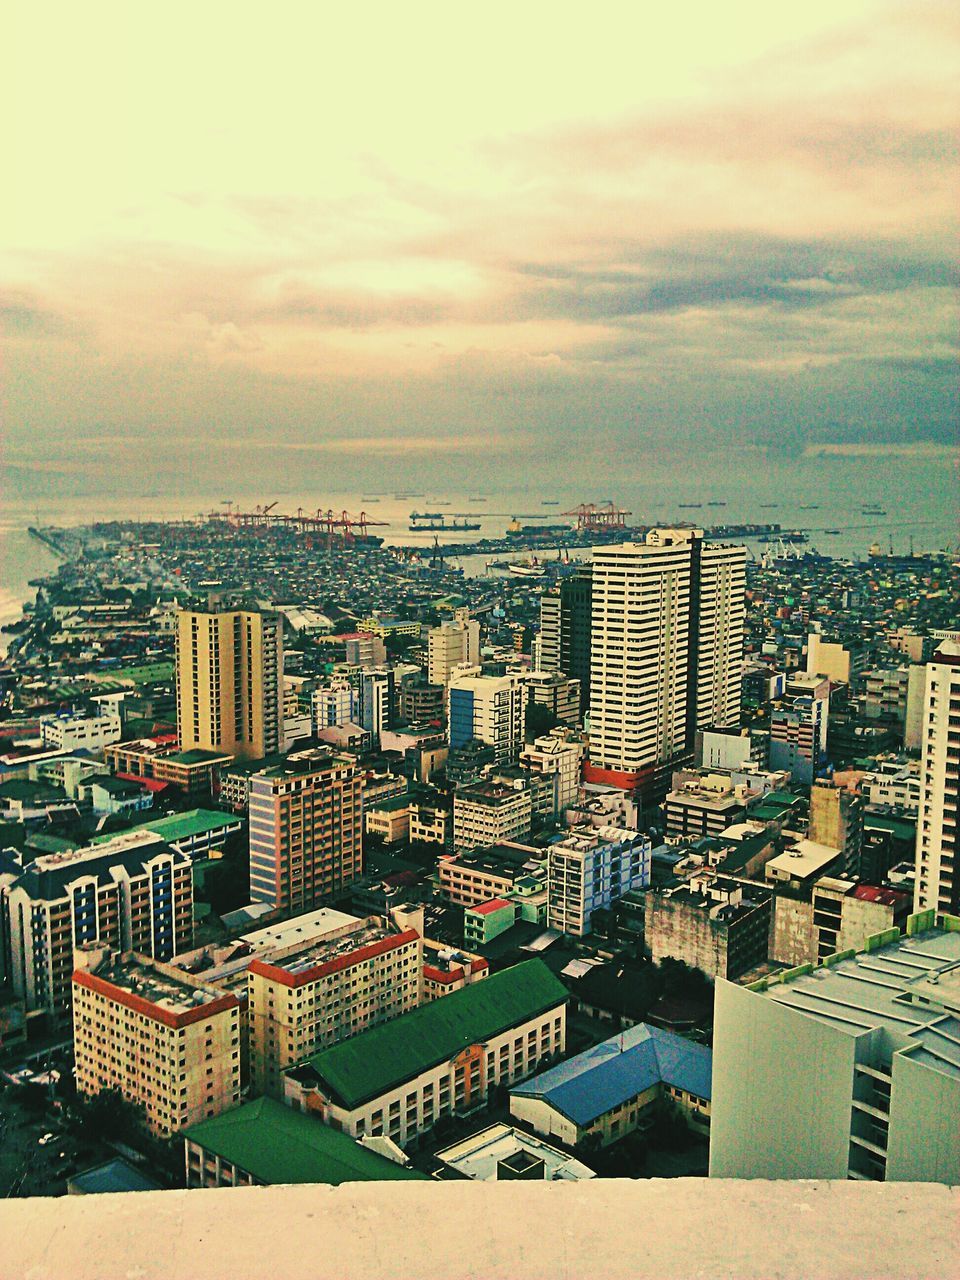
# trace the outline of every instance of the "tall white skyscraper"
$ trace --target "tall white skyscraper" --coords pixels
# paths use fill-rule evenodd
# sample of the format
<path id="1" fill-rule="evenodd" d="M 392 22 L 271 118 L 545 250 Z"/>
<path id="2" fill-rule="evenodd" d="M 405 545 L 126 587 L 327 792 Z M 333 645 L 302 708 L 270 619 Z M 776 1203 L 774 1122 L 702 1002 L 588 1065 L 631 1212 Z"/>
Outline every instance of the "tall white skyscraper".
<path id="1" fill-rule="evenodd" d="M 939 913 L 960 914 L 960 880 L 956 868 L 957 847 L 958 791 L 960 787 L 960 643 L 944 640 L 926 668 L 926 689 L 922 730 L 921 790 L 917 834 L 914 908 L 918 911 L 932 908 Z"/>
<path id="2" fill-rule="evenodd" d="M 739 721 L 744 619 L 745 548 L 705 544 L 701 529 L 653 529 L 643 542 L 596 549 L 593 560 L 590 716 L 590 760 L 584 778 L 651 793 L 666 785 L 672 764 L 693 752 L 695 731 L 709 726 L 728 727 Z"/>

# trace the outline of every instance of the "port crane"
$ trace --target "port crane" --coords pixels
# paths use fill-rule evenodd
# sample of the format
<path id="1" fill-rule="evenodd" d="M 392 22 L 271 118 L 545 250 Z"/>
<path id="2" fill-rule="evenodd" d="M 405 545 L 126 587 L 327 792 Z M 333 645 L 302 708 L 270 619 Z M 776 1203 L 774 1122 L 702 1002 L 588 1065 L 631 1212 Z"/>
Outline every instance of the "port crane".
<path id="1" fill-rule="evenodd" d="M 333 510 L 319 508 L 312 513 L 299 506 L 293 515 L 274 511 L 277 505 L 276 501 L 267 504 L 259 504 L 251 511 L 244 511 L 230 504 L 227 511 L 210 511 L 206 520 L 228 525 L 235 529 L 289 528 L 300 534 L 318 534 L 330 540 L 338 536 L 348 543 L 367 538 L 371 526 L 386 526 L 389 522 L 373 520 L 365 510 L 354 516 L 345 510 L 338 513 Z"/>
<path id="2" fill-rule="evenodd" d="M 619 507 L 609 500 L 602 504 L 582 503 L 575 509 L 561 513 L 565 516 L 577 518 L 577 532 L 590 532 L 625 529 L 625 518 L 633 513 Z"/>

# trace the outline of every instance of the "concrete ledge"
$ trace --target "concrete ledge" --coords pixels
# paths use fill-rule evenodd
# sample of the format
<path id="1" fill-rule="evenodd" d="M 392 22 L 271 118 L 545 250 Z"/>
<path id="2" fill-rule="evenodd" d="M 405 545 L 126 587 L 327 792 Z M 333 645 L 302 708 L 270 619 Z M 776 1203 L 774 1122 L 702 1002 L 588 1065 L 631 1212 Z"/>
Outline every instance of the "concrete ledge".
<path id="1" fill-rule="evenodd" d="M 668 1280 L 704 1277 L 713 1280 L 849 1280 L 950 1280 L 960 1274 L 957 1244 L 960 1190 L 932 1184 L 867 1184 L 851 1182 L 761 1182 L 683 1179 L 539 1184 L 400 1183 L 222 1189 L 5 1201 L 0 1204 L 0 1276 L 8 1280 L 198 1280 L 528 1280 Z"/>

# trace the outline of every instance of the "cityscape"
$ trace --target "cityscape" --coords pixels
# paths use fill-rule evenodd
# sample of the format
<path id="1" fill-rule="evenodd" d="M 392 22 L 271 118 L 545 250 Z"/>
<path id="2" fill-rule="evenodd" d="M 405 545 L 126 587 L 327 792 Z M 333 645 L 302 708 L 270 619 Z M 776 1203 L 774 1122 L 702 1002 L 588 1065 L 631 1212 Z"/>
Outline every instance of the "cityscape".
<path id="1" fill-rule="evenodd" d="M 898 1280 L 960 1280 L 960 490 L 956 200 L 960 21 L 944 0 L 815 0 L 790 12 L 750 0 L 656 10 L 606 0 L 569 14 L 536 6 L 181 6 L 15 3 L 2 94 L 10 136 L 0 258 L 0 312 L 5 332 L 0 470 L 0 1280 Z"/>

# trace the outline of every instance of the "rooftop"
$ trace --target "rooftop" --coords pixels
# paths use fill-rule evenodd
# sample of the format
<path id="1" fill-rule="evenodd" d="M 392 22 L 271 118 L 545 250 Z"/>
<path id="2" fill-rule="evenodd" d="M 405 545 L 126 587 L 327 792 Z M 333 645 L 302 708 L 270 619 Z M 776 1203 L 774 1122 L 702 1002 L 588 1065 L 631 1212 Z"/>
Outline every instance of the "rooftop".
<path id="1" fill-rule="evenodd" d="M 74 975 L 74 981 L 150 1014 L 167 1014 L 174 1018 L 202 1009 L 205 1016 L 236 1004 L 235 998 L 226 996 L 221 989 L 199 982 L 197 978 L 135 953 L 127 953 L 117 958 L 105 961 L 92 970 L 78 969 Z M 149 1011 L 141 1007 L 143 1002 L 152 1007 Z M 104 984 L 113 989 L 107 993 Z"/>
<path id="2" fill-rule="evenodd" d="M 509 1028 L 566 1003 L 569 994 L 541 960 L 532 958 L 375 1028 L 319 1052 L 307 1062 L 327 1092 L 350 1109 L 444 1061 L 467 1046 L 487 1040 Z"/>
<path id="3" fill-rule="evenodd" d="M 437 1153 L 436 1158 L 465 1177 L 478 1181 L 496 1181 L 499 1162 L 521 1154 L 544 1161 L 544 1180 L 549 1181 L 590 1179 L 596 1176 L 593 1170 L 568 1154 L 548 1144 L 539 1138 L 500 1122 Z"/>
<path id="4" fill-rule="evenodd" d="M 511 908 L 515 905 L 508 900 L 501 898 L 496 898 L 467 909 L 476 914 L 485 915 L 490 914 L 505 908 Z"/>
<path id="5" fill-rule="evenodd" d="M 960 1079 L 960 917 L 940 916 L 936 927 L 921 929 L 934 916 L 931 911 L 908 917 L 906 937 L 894 928 L 867 940 L 867 949 L 859 953 L 843 952 L 816 968 L 808 964 L 752 985 L 749 989 L 856 1037 L 880 1027 L 892 1037 L 899 1051 L 910 1051 L 911 1060 Z"/>
<path id="6" fill-rule="evenodd" d="M 711 1096 L 712 1054 L 710 1049 L 667 1031 L 642 1022 L 621 1033 L 513 1088 L 512 1094 L 542 1099 L 579 1126 L 587 1126 L 603 1114 L 658 1083 L 671 1085 L 708 1100 Z"/>
<path id="7" fill-rule="evenodd" d="M 425 1180 L 426 1176 L 392 1161 L 362 1146 L 349 1136 L 326 1125 L 318 1118 L 309 1116 L 268 1098 L 260 1098 L 188 1128 L 183 1136 L 249 1173 L 259 1182 L 267 1184 L 320 1183 L 335 1186 L 348 1182 L 398 1180 Z"/>
<path id="8" fill-rule="evenodd" d="M 357 920 L 355 926 L 331 936 L 330 929 L 320 936 L 305 940 L 286 954 L 255 958 L 251 970 L 282 981 L 284 977 L 291 979 L 293 985 L 300 985 L 313 980 L 322 974 L 347 967 L 410 940 L 412 931 L 403 932 L 377 923 L 372 920 Z"/>
<path id="9" fill-rule="evenodd" d="M 239 823 L 238 816 L 222 811 L 194 809 L 184 812 L 156 818 L 144 823 L 139 824 L 132 830 L 147 833 L 153 833 L 164 840 L 171 843 L 184 839 L 211 832 L 223 830 Z M 93 843 L 100 844 L 114 837 L 109 835 L 95 837 Z"/>
<path id="10" fill-rule="evenodd" d="M 766 862 L 766 876 L 771 879 L 805 879 L 820 872 L 841 857 L 840 850 L 802 838 L 784 852 Z"/>
<path id="11" fill-rule="evenodd" d="M 77 1174 L 69 1179 L 70 1192 L 74 1194 L 98 1194 L 137 1191 L 156 1191 L 161 1189 L 160 1184 L 139 1169 L 122 1158 L 115 1158 Z"/>

